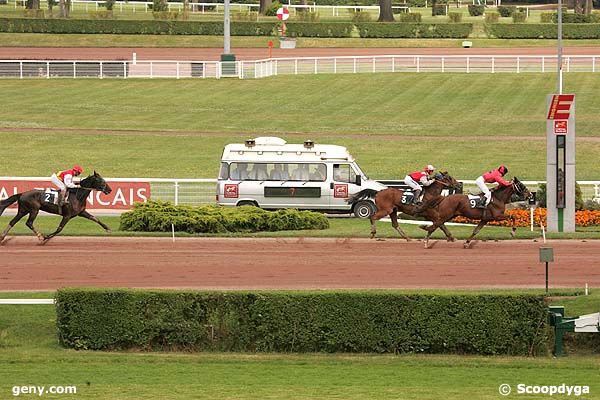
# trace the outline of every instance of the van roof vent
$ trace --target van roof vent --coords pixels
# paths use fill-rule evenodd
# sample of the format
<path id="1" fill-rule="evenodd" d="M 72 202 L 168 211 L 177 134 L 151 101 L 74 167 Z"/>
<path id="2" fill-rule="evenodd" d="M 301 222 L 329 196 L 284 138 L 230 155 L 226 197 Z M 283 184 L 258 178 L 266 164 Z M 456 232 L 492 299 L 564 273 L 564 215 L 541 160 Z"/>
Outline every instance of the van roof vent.
<path id="1" fill-rule="evenodd" d="M 287 143 L 285 140 L 278 137 L 258 137 L 254 139 L 256 145 L 263 145 L 280 146 L 284 145 Z"/>

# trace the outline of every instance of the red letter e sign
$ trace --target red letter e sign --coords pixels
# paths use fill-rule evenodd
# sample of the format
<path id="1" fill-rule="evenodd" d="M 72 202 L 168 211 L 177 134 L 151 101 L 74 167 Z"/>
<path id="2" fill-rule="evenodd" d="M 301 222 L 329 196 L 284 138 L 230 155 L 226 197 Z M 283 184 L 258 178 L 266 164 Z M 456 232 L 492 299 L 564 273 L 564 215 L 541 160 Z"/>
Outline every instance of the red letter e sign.
<path id="1" fill-rule="evenodd" d="M 575 97 L 573 94 L 565 94 L 561 95 L 554 95 L 550 106 L 547 118 L 549 120 L 568 120 L 570 116 L 570 109 Z"/>

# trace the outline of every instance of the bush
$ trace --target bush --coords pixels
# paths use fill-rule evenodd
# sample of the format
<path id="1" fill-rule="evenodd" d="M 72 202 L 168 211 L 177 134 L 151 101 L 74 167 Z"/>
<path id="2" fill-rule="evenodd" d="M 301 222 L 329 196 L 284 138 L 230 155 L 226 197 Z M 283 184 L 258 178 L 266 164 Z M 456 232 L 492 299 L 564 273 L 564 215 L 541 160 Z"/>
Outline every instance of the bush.
<path id="1" fill-rule="evenodd" d="M 493 23 L 497 23 L 499 20 L 499 14 L 495 12 L 490 12 L 485 14 L 485 22 L 488 24 Z"/>
<path id="2" fill-rule="evenodd" d="M 528 38 L 535 39 L 557 39 L 557 25 L 553 24 L 534 24 L 530 23 L 524 24 L 505 24 L 499 23 L 486 25 L 486 32 L 491 37 L 506 39 Z M 600 24 L 563 24 L 563 39 L 600 39 Z"/>
<path id="3" fill-rule="evenodd" d="M 483 15 L 485 10 L 485 6 L 481 5 L 468 5 L 468 9 L 470 17 L 471 16 L 479 16 Z"/>
<path id="4" fill-rule="evenodd" d="M 457 24 L 429 24 L 407 23 L 362 23 L 357 25 L 361 37 L 366 38 L 464 38 L 468 37 L 472 29 L 472 24 L 463 23 Z"/>
<path id="5" fill-rule="evenodd" d="M 136 204 L 132 210 L 121 215 L 121 229 L 128 231 L 155 232 L 170 232 L 172 223 L 176 231 L 192 233 L 258 232 L 265 231 L 319 229 L 326 229 L 330 226 L 327 219 L 323 214 L 307 211 L 300 211 L 293 209 L 287 209 L 271 212 L 250 206 L 235 208 L 228 208 L 213 206 L 192 207 L 188 206 L 175 206 L 167 202 L 150 202 Z"/>
<path id="6" fill-rule="evenodd" d="M 232 14 L 232 20 L 235 21 L 257 21 L 258 19 L 258 12 L 254 12 L 248 11 L 246 12 L 237 12 Z"/>
<path id="7" fill-rule="evenodd" d="M 600 14 L 595 13 L 589 14 L 591 15 L 568 13 L 564 12 L 562 16 L 562 22 L 565 23 L 596 23 L 594 24 L 600 23 Z M 558 15 L 555 11 L 554 13 L 544 13 L 551 15 L 551 22 L 556 23 L 558 22 Z"/>
<path id="8" fill-rule="evenodd" d="M 25 18 L 39 18 L 41 19 L 45 17 L 44 10 L 40 9 L 23 9 L 23 14 Z"/>
<path id="9" fill-rule="evenodd" d="M 179 16 L 179 12 L 177 11 L 153 11 L 153 18 L 156 20 L 177 20 Z"/>
<path id="10" fill-rule="evenodd" d="M 517 11 L 518 12 L 513 12 L 512 16 L 514 24 L 515 23 L 522 23 L 526 22 L 527 17 L 526 13 Z"/>
<path id="11" fill-rule="evenodd" d="M 444 4 L 437 4 L 433 7 L 432 8 L 432 16 L 442 15 L 446 15 L 447 11 L 447 6 Z"/>
<path id="12" fill-rule="evenodd" d="M 350 37 L 353 29 L 353 24 L 349 22 L 311 23 L 300 23 L 292 22 L 290 23 L 286 23 L 287 31 L 290 36 L 303 37 Z"/>
<path id="13" fill-rule="evenodd" d="M 541 23 L 552 23 L 553 21 L 553 16 L 557 13 L 547 12 L 543 12 L 540 17 Z"/>
<path id="14" fill-rule="evenodd" d="M 513 13 L 516 12 L 516 6 L 498 6 L 497 8 L 499 13 L 501 17 L 508 17 L 512 16 Z"/>
<path id="15" fill-rule="evenodd" d="M 168 11 L 168 5 L 167 0 L 153 0 L 152 9 L 152 11 L 157 12 L 164 12 Z"/>
<path id="16" fill-rule="evenodd" d="M 317 12 L 305 11 L 297 12 L 294 19 L 301 22 L 318 22 L 320 18 L 318 13 Z"/>
<path id="17" fill-rule="evenodd" d="M 112 10 L 100 10 L 96 11 L 91 11 L 88 13 L 90 18 L 93 19 L 113 19 L 114 15 Z"/>
<path id="18" fill-rule="evenodd" d="M 420 23 L 422 19 L 422 15 L 419 13 L 403 13 L 398 16 L 398 21 L 401 22 Z"/>
<path id="19" fill-rule="evenodd" d="M 462 22 L 462 14 L 458 12 L 450 12 L 449 14 L 448 12 L 449 22 L 454 23 L 458 23 Z"/>
<path id="20" fill-rule="evenodd" d="M 370 22 L 372 18 L 371 14 L 367 11 L 352 11 L 351 15 L 353 15 L 351 19 L 353 23 Z"/>
<path id="21" fill-rule="evenodd" d="M 223 35 L 223 22 L 177 21 L 145 20 L 86 20 L 64 19 L 59 20 L 49 19 L 32 19 L 0 18 L 0 32 L 25 33 L 93 33 L 122 34 L 162 34 L 185 35 Z M 232 22 L 231 27 L 231 34 L 238 36 L 270 36 L 274 32 L 276 22 Z"/>
<path id="22" fill-rule="evenodd" d="M 266 9 L 264 15 L 269 16 L 276 16 L 277 14 L 277 10 L 282 7 L 282 4 L 277 1 L 275 1 Z"/>
<path id="23" fill-rule="evenodd" d="M 111 350 L 129 349 L 158 350 L 273 352 L 357 352 L 380 353 L 436 353 L 526 355 L 547 354 L 548 338 L 546 303 L 541 295 L 425 295 L 390 292 L 323 291 L 317 292 L 214 292 L 98 289 L 61 289 L 56 292 L 57 326 L 61 345 L 78 349 Z"/>

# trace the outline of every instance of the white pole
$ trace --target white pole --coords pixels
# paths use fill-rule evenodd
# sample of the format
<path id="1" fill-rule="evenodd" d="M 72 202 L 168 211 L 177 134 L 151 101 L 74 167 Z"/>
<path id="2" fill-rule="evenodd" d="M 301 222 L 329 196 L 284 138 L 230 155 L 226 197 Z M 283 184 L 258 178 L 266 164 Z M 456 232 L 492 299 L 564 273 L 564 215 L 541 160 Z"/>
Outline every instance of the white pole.
<path id="1" fill-rule="evenodd" d="M 534 218 L 534 207 L 530 207 L 530 231 L 533 232 Z"/>
<path id="2" fill-rule="evenodd" d="M 589 294 L 588 289 L 588 283 L 586 283 L 585 286 L 585 295 L 587 296 Z"/>
<path id="3" fill-rule="evenodd" d="M 543 224 L 541 224 L 542 231 L 543 241 L 544 245 L 546 242 L 545 228 Z"/>
<path id="4" fill-rule="evenodd" d="M 171 224 L 172 228 L 172 240 L 174 244 L 175 241 L 175 235 L 174 224 Z"/>

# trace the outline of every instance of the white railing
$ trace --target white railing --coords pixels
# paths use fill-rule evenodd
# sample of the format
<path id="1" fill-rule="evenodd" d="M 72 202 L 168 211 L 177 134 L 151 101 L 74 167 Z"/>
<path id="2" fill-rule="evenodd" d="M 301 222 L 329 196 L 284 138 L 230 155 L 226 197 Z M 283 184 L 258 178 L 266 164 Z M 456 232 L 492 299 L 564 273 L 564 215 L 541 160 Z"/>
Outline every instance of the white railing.
<path id="1" fill-rule="evenodd" d="M 156 200 L 169 201 L 175 204 L 185 204 L 189 205 L 208 204 L 214 204 L 216 200 L 216 185 L 217 179 L 178 179 L 156 178 L 104 178 L 109 182 L 140 182 L 149 183 L 151 188 L 150 200 Z M 600 181 L 577 181 L 582 191 L 582 197 L 584 201 L 591 200 L 600 204 Z M 52 186 L 48 177 L 0 177 L 0 181 L 46 181 Z M 459 180 L 463 185 L 463 193 L 476 192 L 477 194 L 478 190 L 474 180 Z M 531 191 L 538 191 L 539 185 L 545 183 L 545 181 L 522 181 Z M 392 186 L 396 185 L 401 186 L 405 183 L 400 180 L 387 180 L 381 179 L 380 181 Z M 4 196 L 0 196 L 1 201 L 13 193 L 4 193 Z"/>
<path id="2" fill-rule="evenodd" d="M 470 56 L 456 55 L 435 56 L 431 55 L 382 55 L 376 56 L 308 57 L 296 58 L 274 58 L 258 60 L 247 60 L 231 62 L 208 61 L 146 60 L 109 61 L 99 60 L 0 60 L 0 78 L 34 79 L 67 78 L 115 78 L 119 79 L 136 78 L 212 78 L 233 77 L 241 79 L 251 79 L 282 75 L 370 73 L 426 73 L 430 72 L 441 73 L 556 73 L 556 56 L 495 55 L 474 55 Z M 570 55 L 563 58 L 565 72 L 597 72 L 598 55 Z"/>

